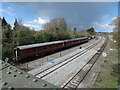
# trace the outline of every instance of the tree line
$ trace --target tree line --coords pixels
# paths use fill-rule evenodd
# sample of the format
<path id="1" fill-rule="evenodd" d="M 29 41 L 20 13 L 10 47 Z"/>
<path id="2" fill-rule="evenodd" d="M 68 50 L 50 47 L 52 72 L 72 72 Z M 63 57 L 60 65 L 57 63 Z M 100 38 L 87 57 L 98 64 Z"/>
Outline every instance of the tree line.
<path id="1" fill-rule="evenodd" d="M 114 26 L 112 34 L 113 38 L 113 40 L 117 41 L 113 43 L 115 44 L 114 45 L 118 48 L 115 48 L 119 50 L 117 50 L 118 52 L 118 62 L 113 64 L 113 71 L 116 75 L 117 73 L 118 81 L 118 85 L 120 85 L 120 69 L 119 71 L 120 67 L 120 61 L 119 63 L 120 57 L 120 16 L 118 16 L 114 19 L 113 19 L 110 25 Z"/>
<path id="2" fill-rule="evenodd" d="M 15 56 L 14 55 L 14 48 L 17 46 L 26 45 L 30 44 L 41 43 L 53 41 L 62 40 L 77 38 L 83 37 L 86 36 L 90 36 L 95 34 L 95 31 L 93 27 L 92 27 L 87 30 L 82 30 L 78 31 L 75 26 L 72 30 L 69 26 L 64 18 L 60 18 L 49 20 L 51 21 L 43 25 L 43 30 L 36 31 L 25 26 L 20 23 L 19 20 L 15 19 L 14 23 L 14 27 L 12 28 L 10 24 L 8 23 L 4 17 L 2 18 L 0 18 L 0 19 L 2 30 L 2 60 L 5 60 L 6 57 L 10 59 L 11 62 Z"/>

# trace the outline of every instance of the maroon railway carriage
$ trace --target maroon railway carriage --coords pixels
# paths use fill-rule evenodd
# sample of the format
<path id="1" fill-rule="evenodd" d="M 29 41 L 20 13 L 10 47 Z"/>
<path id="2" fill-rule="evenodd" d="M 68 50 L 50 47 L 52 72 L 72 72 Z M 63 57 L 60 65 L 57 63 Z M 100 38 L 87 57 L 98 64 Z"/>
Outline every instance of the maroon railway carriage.
<path id="1" fill-rule="evenodd" d="M 80 43 L 84 43 L 89 41 L 89 38 L 87 37 L 82 37 L 84 38 L 80 38 Z"/>
<path id="2" fill-rule="evenodd" d="M 67 40 L 64 40 L 65 44 L 65 47 L 69 47 L 79 44 L 89 41 L 88 37 L 82 37 L 84 38 L 79 38 Z"/>
<path id="3" fill-rule="evenodd" d="M 16 59 L 20 60 L 21 59 L 26 58 L 31 56 L 43 54 L 48 52 L 52 52 L 52 51 L 60 49 L 64 47 L 64 41 L 53 41 L 55 42 L 51 42 L 36 44 L 29 45 L 17 46 L 17 47 L 15 51 L 16 57 Z"/>
<path id="4" fill-rule="evenodd" d="M 32 56 L 45 54 L 49 52 L 54 52 L 52 51 L 58 50 L 64 48 L 70 47 L 78 44 L 84 43 L 88 41 L 89 41 L 88 37 L 83 37 L 83 38 L 69 39 L 71 40 L 58 41 L 50 42 L 37 44 L 25 45 L 21 46 L 17 46 L 16 50 L 15 48 L 16 59 L 18 60 Z"/>

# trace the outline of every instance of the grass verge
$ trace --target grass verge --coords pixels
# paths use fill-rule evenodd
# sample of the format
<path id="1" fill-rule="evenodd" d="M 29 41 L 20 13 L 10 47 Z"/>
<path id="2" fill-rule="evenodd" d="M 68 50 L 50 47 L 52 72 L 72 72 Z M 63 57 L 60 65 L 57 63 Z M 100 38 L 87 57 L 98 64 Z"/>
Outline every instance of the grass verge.
<path id="1" fill-rule="evenodd" d="M 101 65 L 101 71 L 96 80 L 95 85 L 94 83 L 93 88 L 117 88 L 118 85 L 120 85 L 118 82 L 118 75 L 120 72 L 118 69 L 118 53 L 117 44 L 112 41 L 110 41 L 109 44 L 109 52 L 107 53 L 109 53 L 107 57 L 106 57 L 104 61 L 105 61 L 103 65 Z"/>

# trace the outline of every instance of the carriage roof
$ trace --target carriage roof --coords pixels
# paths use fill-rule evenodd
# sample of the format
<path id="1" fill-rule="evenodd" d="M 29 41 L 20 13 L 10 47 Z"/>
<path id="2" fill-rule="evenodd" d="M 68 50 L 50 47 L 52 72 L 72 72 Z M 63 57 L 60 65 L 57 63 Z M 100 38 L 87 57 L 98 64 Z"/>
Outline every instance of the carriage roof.
<path id="1" fill-rule="evenodd" d="M 66 40 L 63 40 L 66 42 L 79 40 L 88 38 L 86 37 L 81 37 L 83 38 L 78 38 Z"/>
<path id="2" fill-rule="evenodd" d="M 21 50 L 26 49 L 33 48 L 37 47 L 50 45 L 53 44 L 57 44 L 71 41 L 79 40 L 87 38 L 88 37 L 81 37 L 83 38 L 78 38 L 72 39 L 61 41 L 56 41 L 43 43 L 33 44 L 20 46 L 17 46 L 17 48 Z"/>
<path id="3" fill-rule="evenodd" d="M 43 46 L 54 44 L 63 43 L 65 41 L 55 41 L 51 42 L 41 43 L 35 44 L 25 45 L 21 46 L 17 46 L 17 48 L 22 49 L 20 50 L 25 49 L 26 49 L 38 47 Z"/>

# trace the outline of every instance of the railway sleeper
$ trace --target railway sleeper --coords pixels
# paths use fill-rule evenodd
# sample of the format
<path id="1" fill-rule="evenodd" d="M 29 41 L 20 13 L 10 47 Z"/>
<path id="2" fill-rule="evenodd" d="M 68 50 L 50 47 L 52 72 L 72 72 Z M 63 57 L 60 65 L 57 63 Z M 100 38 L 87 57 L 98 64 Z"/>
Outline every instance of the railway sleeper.
<path id="1" fill-rule="evenodd" d="M 76 86 L 77 86 L 79 82 L 72 82 L 69 84 Z"/>
<path id="2" fill-rule="evenodd" d="M 77 80 L 75 80 L 71 82 L 78 84 L 79 84 L 79 80 L 75 81 Z"/>
<path id="3" fill-rule="evenodd" d="M 68 90 L 75 90 L 75 88 L 69 87 L 68 86 Z"/>
<path id="4" fill-rule="evenodd" d="M 76 76 L 75 79 L 77 80 L 79 80 L 83 77 L 79 76 Z"/>
<path id="5" fill-rule="evenodd" d="M 78 80 L 71 81 L 74 82 L 78 82 L 79 83 L 82 79 L 83 78 L 79 78 Z"/>
<path id="6" fill-rule="evenodd" d="M 76 85 L 72 83 L 71 85 L 71 83 L 66 87 L 69 89 L 75 89 L 76 87 Z"/>
<path id="7" fill-rule="evenodd" d="M 79 83 L 82 79 L 81 77 L 77 79 L 73 79 L 71 82 L 75 83 Z"/>

